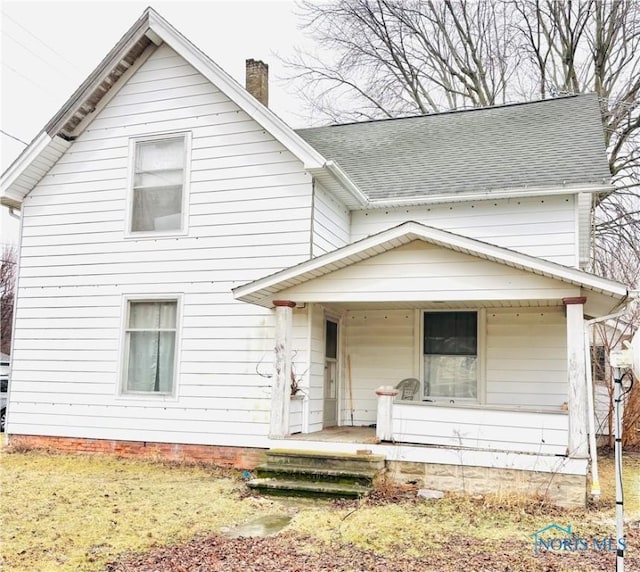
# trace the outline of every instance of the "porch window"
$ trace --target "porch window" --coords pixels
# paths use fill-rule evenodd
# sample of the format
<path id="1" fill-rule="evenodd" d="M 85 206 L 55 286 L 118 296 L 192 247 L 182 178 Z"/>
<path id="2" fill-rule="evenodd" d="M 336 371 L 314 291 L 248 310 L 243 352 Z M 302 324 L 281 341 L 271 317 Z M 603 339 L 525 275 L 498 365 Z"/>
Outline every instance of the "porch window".
<path id="1" fill-rule="evenodd" d="M 171 394 L 174 388 L 176 344 L 177 300 L 130 301 L 128 303 L 127 325 L 125 335 L 124 381 L 123 388 L 125 393 Z"/>
<path id="2" fill-rule="evenodd" d="M 478 391 L 478 357 L 477 353 L 478 341 L 478 323 L 477 312 L 444 311 L 446 312 L 424 312 L 424 395 L 425 399 L 438 398 L 477 399 Z"/>
<path id="3" fill-rule="evenodd" d="M 187 135 L 182 134 L 134 141 L 133 148 L 134 164 L 129 229 L 131 233 L 151 232 L 156 233 L 182 231 L 183 227 L 185 196 Z"/>

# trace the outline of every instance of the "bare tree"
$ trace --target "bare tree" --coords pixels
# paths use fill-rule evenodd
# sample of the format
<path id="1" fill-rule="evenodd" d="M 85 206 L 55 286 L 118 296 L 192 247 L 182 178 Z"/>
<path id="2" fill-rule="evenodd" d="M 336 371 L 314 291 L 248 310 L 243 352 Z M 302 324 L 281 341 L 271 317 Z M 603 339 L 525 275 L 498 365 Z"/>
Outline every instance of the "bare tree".
<path id="1" fill-rule="evenodd" d="M 596 195 L 595 244 L 592 270 L 602 274 L 606 270 L 603 263 L 622 249 L 624 257 L 635 256 L 637 261 L 640 251 L 640 203 L 638 195 L 640 167 L 640 4 L 633 0 L 586 0 L 559 2 L 552 0 L 528 0 L 510 2 L 519 17 L 514 21 L 524 40 L 521 44 L 527 65 L 520 66 L 520 73 L 532 79 L 540 97 L 545 98 L 547 94 L 596 92 L 600 97 L 604 133 L 615 192 Z"/>
<path id="2" fill-rule="evenodd" d="M 12 331 L 16 275 L 16 264 L 17 258 L 15 248 L 11 246 L 4 246 L 2 252 L 2 258 L 0 262 L 0 353 L 10 354 Z"/>
<path id="3" fill-rule="evenodd" d="M 592 359 L 592 376 L 596 384 L 606 387 L 608 400 L 607 431 L 609 438 L 609 447 L 613 447 L 614 382 L 612 369 L 607 358 L 613 349 L 622 349 L 623 341 L 631 339 L 640 320 L 640 303 L 636 299 L 626 306 L 623 316 L 595 324 L 591 333 L 592 337 L 591 353 Z M 619 241 L 616 248 L 601 249 L 599 257 L 595 261 L 595 269 L 598 274 L 625 284 L 640 285 L 640 238 L 636 234 L 635 241 L 630 244 L 625 240 Z M 623 445 L 628 446 L 640 445 L 640 384 L 636 381 L 632 390 L 624 396 L 623 433 Z M 615 246 L 613 239 L 609 245 Z"/>
<path id="4" fill-rule="evenodd" d="M 500 0 L 491 0 L 466 5 L 464 10 L 458 2 L 366 0 L 351 0 L 317 4 L 308 0 L 301 4 L 304 27 L 324 53 L 336 56 L 331 58 L 299 53 L 287 63 L 302 84 L 301 93 L 312 111 L 334 120 L 367 119 L 433 112 L 472 106 L 482 106 L 505 102 L 509 78 L 515 71 L 519 57 L 512 36 L 514 30 L 506 24 L 509 6 Z"/>
<path id="5" fill-rule="evenodd" d="M 487 0 L 479 3 L 460 0 L 336 0 L 322 3 L 304 1 L 300 4 L 303 27 L 322 51 L 320 55 L 300 52 L 287 63 L 313 118 L 343 121 L 392 117 L 550 97 L 595 91 L 600 97 L 602 118 L 615 192 L 595 196 L 596 216 L 594 224 L 598 252 L 618 250 L 622 246 L 638 256 L 637 242 L 640 228 L 640 207 L 637 194 L 640 183 L 640 5 L 636 0 Z M 595 261 L 594 270 L 603 267 Z"/>

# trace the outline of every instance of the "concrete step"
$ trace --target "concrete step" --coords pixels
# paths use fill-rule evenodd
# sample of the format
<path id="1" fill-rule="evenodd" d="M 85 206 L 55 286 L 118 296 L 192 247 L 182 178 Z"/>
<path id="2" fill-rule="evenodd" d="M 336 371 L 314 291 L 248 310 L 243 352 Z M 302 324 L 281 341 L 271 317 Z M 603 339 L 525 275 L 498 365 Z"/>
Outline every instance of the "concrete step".
<path id="1" fill-rule="evenodd" d="M 290 464 L 272 464 L 269 463 L 255 467 L 258 478 L 271 478 L 287 480 L 300 480 L 349 484 L 354 484 L 371 487 L 378 472 L 377 470 L 349 470 L 325 468 L 317 468 L 309 466 L 301 466 Z"/>
<path id="2" fill-rule="evenodd" d="M 315 451 L 280 449 L 272 449 L 267 452 L 267 464 L 273 467 L 291 465 L 298 467 L 308 467 L 318 469 L 332 469 L 361 472 L 376 471 L 384 469 L 385 463 L 385 457 L 380 455 L 343 453 L 330 453 Z"/>
<path id="3" fill-rule="evenodd" d="M 357 498 L 369 494 L 371 488 L 362 485 L 325 482 L 313 482 L 301 480 L 286 480 L 270 478 L 258 478 L 247 482 L 247 486 L 263 494 L 267 494 L 277 496 L 296 496 L 320 498 Z"/>
<path id="4" fill-rule="evenodd" d="M 361 454 L 328 453 L 316 451 L 277 449 L 272 449 L 267 452 L 266 463 L 257 467 L 257 478 L 247 483 L 249 487 L 264 494 L 287 496 L 298 496 L 336 498 L 356 498 L 367 494 L 372 490 L 375 477 L 385 467 L 385 458 L 379 455 Z"/>

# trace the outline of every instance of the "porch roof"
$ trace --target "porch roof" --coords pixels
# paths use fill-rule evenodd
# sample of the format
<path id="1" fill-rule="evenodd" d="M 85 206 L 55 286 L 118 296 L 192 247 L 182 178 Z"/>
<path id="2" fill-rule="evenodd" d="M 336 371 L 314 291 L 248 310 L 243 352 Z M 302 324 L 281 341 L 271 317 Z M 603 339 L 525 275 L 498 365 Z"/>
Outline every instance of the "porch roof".
<path id="1" fill-rule="evenodd" d="M 415 241 L 420 241 L 457 252 L 517 269 L 531 274 L 548 278 L 588 291 L 610 302 L 598 305 L 597 313 L 607 313 L 621 305 L 629 293 L 627 287 L 623 284 L 576 269 L 432 227 L 413 221 L 409 221 L 402 224 L 320 256 L 235 288 L 233 294 L 236 299 L 270 308 L 274 299 L 281 298 L 280 293 L 291 288 L 322 277 Z M 293 299 L 297 302 L 309 302 L 305 299 Z"/>

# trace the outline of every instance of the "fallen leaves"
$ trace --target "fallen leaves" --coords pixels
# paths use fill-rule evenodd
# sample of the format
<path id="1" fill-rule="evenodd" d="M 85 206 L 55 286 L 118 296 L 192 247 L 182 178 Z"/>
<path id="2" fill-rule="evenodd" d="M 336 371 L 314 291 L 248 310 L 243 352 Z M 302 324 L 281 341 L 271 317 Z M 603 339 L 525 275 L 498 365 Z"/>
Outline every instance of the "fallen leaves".
<path id="1" fill-rule="evenodd" d="M 349 545 L 322 542 L 310 537 L 302 537 L 289 532 L 277 536 L 264 538 L 231 538 L 215 535 L 176 546 L 157 549 L 149 553 L 124 557 L 107 565 L 106 572 L 326 572 L 426 572 L 430 571 L 447 572 L 526 572 L 611 571 L 615 564 L 615 554 L 611 552 L 553 553 L 534 554 L 531 543 L 519 541 L 496 542 L 452 535 L 444 545 L 419 558 L 409 558 L 401 554 L 385 556 Z M 640 557 L 633 556 L 626 559 L 627 570 L 640 570 Z M 631 531 L 630 539 L 637 547 L 640 540 L 640 531 Z"/>

